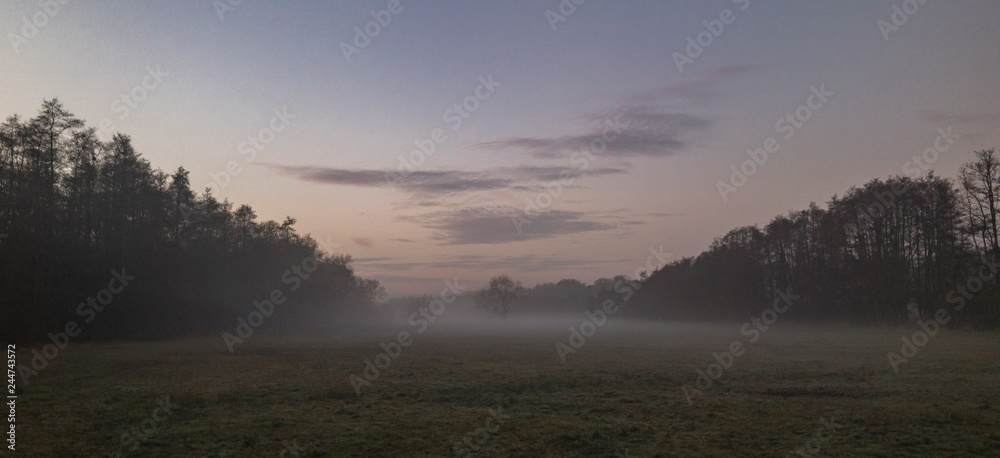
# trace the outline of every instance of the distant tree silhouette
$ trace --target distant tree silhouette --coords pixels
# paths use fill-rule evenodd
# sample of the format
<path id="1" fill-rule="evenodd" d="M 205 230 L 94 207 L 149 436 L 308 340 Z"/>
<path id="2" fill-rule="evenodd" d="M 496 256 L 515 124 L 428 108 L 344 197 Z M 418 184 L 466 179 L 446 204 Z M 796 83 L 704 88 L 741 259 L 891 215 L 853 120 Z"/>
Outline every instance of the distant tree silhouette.
<path id="1" fill-rule="evenodd" d="M 377 279 L 362 279 L 359 280 L 357 289 L 365 298 L 368 302 L 375 303 L 379 303 L 385 300 L 386 290 Z"/>
<path id="2" fill-rule="evenodd" d="M 521 283 L 504 274 L 492 277 L 488 286 L 479 291 L 476 297 L 476 303 L 478 307 L 486 311 L 494 313 L 505 319 L 509 314 L 511 305 L 517 301 L 522 293 L 525 289 Z"/>

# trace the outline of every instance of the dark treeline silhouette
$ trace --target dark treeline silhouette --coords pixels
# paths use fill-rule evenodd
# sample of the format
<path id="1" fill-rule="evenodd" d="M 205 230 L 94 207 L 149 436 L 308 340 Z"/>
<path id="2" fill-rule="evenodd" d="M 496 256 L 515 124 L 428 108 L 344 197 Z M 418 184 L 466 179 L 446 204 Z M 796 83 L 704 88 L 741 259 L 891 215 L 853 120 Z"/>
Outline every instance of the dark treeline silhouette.
<path id="1" fill-rule="evenodd" d="M 522 311 L 533 311 L 545 313 L 567 313 L 578 314 L 588 310 L 598 310 L 605 301 L 612 300 L 619 304 L 626 302 L 632 295 L 629 291 L 639 288 L 636 280 L 624 275 L 620 275 L 613 278 L 601 278 L 589 285 L 574 279 L 564 279 L 554 283 L 542 283 L 524 291 L 515 305 L 515 310 Z"/>
<path id="2" fill-rule="evenodd" d="M 917 178 L 898 176 L 849 189 L 842 197 L 834 196 L 825 209 L 813 204 L 807 209 L 776 217 L 762 229 L 756 226 L 740 227 L 719 238 L 702 254 L 676 261 L 652 273 L 626 309 L 634 317 L 665 319 L 743 319 L 758 314 L 776 298 L 778 291 L 789 291 L 799 297 L 789 319 L 895 325 L 917 316 L 928 318 L 946 306 L 953 326 L 988 328 L 1000 327 L 1000 301 L 995 274 L 998 255 L 997 212 L 1000 201 L 1000 167 L 994 150 L 977 152 L 975 161 L 963 166 L 956 182 L 930 174 Z"/>
<path id="3" fill-rule="evenodd" d="M 260 327 L 271 328 L 315 322 L 317 317 L 356 318 L 367 313 L 372 297 L 382 291 L 377 281 L 357 278 L 352 271 L 349 255 L 324 255 L 313 238 L 297 234 L 291 217 L 282 222 L 259 221 L 251 207 L 218 200 L 208 188 L 200 195 L 190 188 L 189 173 L 180 167 L 171 176 L 154 168 L 134 150 L 129 137 L 118 133 L 108 142 L 99 141 L 95 132 L 53 100 L 44 102 L 37 116 L 26 120 L 12 115 L 0 128 L 0 303 L 3 310 L 2 334 L 6 341 L 44 340 L 49 332 L 61 332 L 69 321 L 81 328 L 79 338 L 160 338 L 219 331 L 233 332 L 238 322 L 256 309 L 255 302 L 267 309 L 265 301 L 280 302 Z"/>
<path id="4" fill-rule="evenodd" d="M 596 280 L 593 284 L 587 284 L 575 279 L 564 279 L 557 282 L 540 283 L 530 288 L 522 287 L 520 282 L 506 275 L 502 274 L 492 278 L 488 285 L 477 291 L 470 291 L 453 299 L 445 304 L 449 314 L 456 313 L 460 314 L 477 313 L 484 318 L 491 316 L 502 318 L 509 316 L 532 318 L 542 316 L 570 316 L 575 319 L 589 310 L 597 310 L 609 299 L 621 304 L 631 297 L 631 292 L 640 287 L 636 281 L 624 275 Z M 425 294 L 394 297 L 379 303 L 380 315 L 396 323 L 407 323 L 408 319 L 421 314 L 421 310 L 433 310 L 431 304 L 440 297 Z M 446 308 L 438 304 L 439 309 Z"/>

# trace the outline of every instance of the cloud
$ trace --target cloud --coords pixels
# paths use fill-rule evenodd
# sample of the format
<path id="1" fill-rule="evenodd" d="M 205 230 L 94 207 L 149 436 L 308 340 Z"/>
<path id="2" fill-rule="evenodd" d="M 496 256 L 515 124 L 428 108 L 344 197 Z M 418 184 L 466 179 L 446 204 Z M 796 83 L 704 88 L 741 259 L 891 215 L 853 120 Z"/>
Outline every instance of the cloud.
<path id="1" fill-rule="evenodd" d="M 761 67 L 749 65 L 731 65 L 714 68 L 704 73 L 699 73 L 688 79 L 658 87 L 629 96 L 622 101 L 622 105 L 626 106 L 656 104 L 688 109 L 705 107 L 713 103 L 724 95 L 723 85 L 731 80 L 756 70 Z"/>
<path id="2" fill-rule="evenodd" d="M 585 151 L 620 157 L 661 157 L 675 154 L 688 145 L 685 139 L 687 134 L 707 130 L 713 124 L 706 118 L 688 114 L 664 112 L 654 107 L 629 106 L 598 114 L 588 115 L 593 125 L 589 131 L 583 134 L 544 138 L 532 137 L 510 138 L 494 141 L 478 143 L 475 147 L 486 149 L 512 149 L 521 151 L 540 159 L 552 159 L 567 156 L 570 152 Z"/>
<path id="3" fill-rule="evenodd" d="M 354 264 L 364 270 L 384 273 L 375 273 L 374 276 L 381 279 L 403 279 L 412 280 L 424 278 L 403 276 L 398 274 L 419 268 L 422 273 L 435 269 L 460 270 L 474 272 L 483 272 L 499 270 L 514 270 L 522 272 L 549 272 L 560 269 L 584 270 L 597 269 L 604 265 L 631 261 L 627 259 L 586 260 L 575 258 L 566 258 L 559 255 L 547 255 L 527 254 L 515 256 L 463 255 L 437 259 L 431 262 L 388 261 L 383 258 L 355 259 Z"/>
<path id="4" fill-rule="evenodd" d="M 562 269 L 569 269 L 576 271 L 600 269 L 605 265 L 625 262 L 629 259 L 588 260 L 573 258 L 566 258 L 559 255 L 547 255 L 528 254 L 516 256 L 463 255 L 437 259 L 431 262 L 390 261 L 385 258 L 354 259 L 353 264 L 358 270 L 381 280 L 422 280 L 431 278 L 405 276 L 401 274 L 418 271 L 425 274 L 433 269 L 458 270 L 473 272 L 488 272 L 500 270 L 509 270 L 523 272 L 550 272 Z"/>
<path id="5" fill-rule="evenodd" d="M 495 169 L 494 170 L 500 173 L 510 174 L 526 178 L 525 183 L 540 182 L 550 182 L 562 179 L 573 178 L 607 176 L 611 175 L 628 174 L 627 170 L 622 168 L 610 167 L 603 167 L 583 170 L 576 168 L 571 168 L 559 166 L 519 166 L 508 168 L 504 167 Z"/>
<path id="6" fill-rule="evenodd" d="M 921 113 L 924 120 L 930 123 L 939 124 L 947 123 L 954 124 L 966 125 L 1000 121 L 1000 113 L 972 114 L 958 114 L 932 110 L 928 110 Z"/>
<path id="7" fill-rule="evenodd" d="M 566 258 L 556 255 L 544 255 L 528 254 L 517 256 L 494 256 L 472 255 L 457 256 L 451 259 L 434 262 L 428 265 L 437 268 L 472 270 L 476 271 L 509 269 L 523 272 L 549 272 L 559 269 L 585 270 L 598 267 L 603 264 L 627 262 L 627 259 L 602 260 L 587 260 L 571 258 Z"/>
<path id="8" fill-rule="evenodd" d="M 326 184 L 365 187 L 399 188 L 412 194 L 422 197 L 424 207 L 441 204 L 430 197 L 450 195 L 468 192 L 493 191 L 506 189 L 535 190 L 540 183 L 571 177 L 576 178 L 587 176 L 608 176 L 628 173 L 625 169 L 609 167 L 595 168 L 584 170 L 550 166 L 532 166 L 500 167 L 477 172 L 450 170 L 415 171 L 404 175 L 384 170 L 362 169 L 350 169 L 310 166 L 295 166 L 270 163 L 259 164 L 280 174 L 293 177 L 302 181 Z"/>
<path id="9" fill-rule="evenodd" d="M 411 270 L 416 267 L 424 267 L 427 263 L 419 262 L 404 262 L 392 260 L 385 258 L 356 258 L 351 261 L 354 266 L 365 271 L 390 272 L 406 271 Z"/>
<path id="10" fill-rule="evenodd" d="M 508 178 L 491 177 L 482 172 L 468 172 L 451 170 L 437 171 L 415 171 L 403 177 L 394 174 L 390 171 L 377 170 L 349 169 L 309 166 L 293 166 L 269 163 L 263 163 L 262 166 L 283 175 L 292 176 L 302 181 L 318 183 L 365 187 L 390 187 L 396 185 L 412 192 L 439 193 L 448 193 L 466 191 L 478 191 L 507 188 L 515 182 Z"/>
<path id="11" fill-rule="evenodd" d="M 628 107 L 614 112 L 609 112 L 604 122 L 599 122 L 588 132 L 583 134 L 545 138 L 530 137 L 524 138 L 510 138 L 496 141 L 477 143 L 476 147 L 487 149 L 517 149 L 539 159 L 551 159 L 563 157 L 572 152 L 585 151 L 620 157 L 662 157 L 676 154 L 689 145 L 685 139 L 687 134 L 707 130 L 712 124 L 707 118 L 686 114 L 661 112 L 647 107 Z"/>
<path id="12" fill-rule="evenodd" d="M 355 237 L 351 240 L 356 244 L 363 247 L 370 248 L 374 245 L 371 239 L 367 237 Z"/>
<path id="13" fill-rule="evenodd" d="M 469 207 L 456 210 L 445 210 L 413 216 L 402 216 L 401 220 L 413 222 L 438 232 L 432 238 L 442 244 L 499 244 L 530 240 L 542 239 L 583 232 L 602 231 L 615 227 L 607 223 L 585 219 L 583 213 L 554 210 L 539 214 L 530 222 L 522 225 L 520 234 L 512 216 L 521 214 L 520 210 L 514 207 Z"/>
<path id="14" fill-rule="evenodd" d="M 551 159 L 564 156 L 568 153 L 582 150 L 599 152 L 610 156 L 658 158 L 675 155 L 691 145 L 691 137 L 708 130 L 713 126 L 712 120 L 706 116 L 680 111 L 705 107 L 722 93 L 720 86 L 725 82 L 755 69 L 751 66 L 727 66 L 717 68 L 693 78 L 635 94 L 625 98 L 612 107 L 586 114 L 581 118 L 590 124 L 585 131 L 579 134 L 554 137 L 514 137 L 474 144 L 477 148 L 516 150 L 540 159 Z"/>
<path id="15" fill-rule="evenodd" d="M 638 216 L 661 217 L 685 216 L 687 216 L 687 213 L 676 213 L 656 212 L 652 212 L 648 213 L 643 213 Z"/>
<path id="16" fill-rule="evenodd" d="M 541 191 L 545 183 L 572 178 L 609 176 L 627 174 L 626 169 L 611 167 L 594 167 L 582 170 L 555 166 L 533 166 L 499 167 L 482 172 L 469 172 L 452 170 L 416 171 L 393 183 L 384 171 L 285 165 L 266 163 L 261 166 L 304 181 L 362 187 L 398 187 L 410 193 L 408 201 L 391 203 L 396 210 L 419 208 L 428 209 L 445 205 L 444 198 L 475 191 L 493 191 L 485 196 L 494 200 L 502 197 L 495 192 L 501 189 L 524 191 Z M 550 211 L 538 215 L 522 226 L 520 235 L 512 217 L 524 212 L 513 206 L 483 206 L 483 195 L 473 195 L 463 200 L 450 199 L 451 206 L 457 210 L 430 210 L 417 215 L 403 216 L 399 220 L 414 223 L 437 232 L 430 241 L 441 244 L 493 244 L 549 238 L 574 233 L 606 230 L 614 227 L 606 222 L 585 219 L 582 213 L 566 211 Z M 353 238 L 354 243 L 366 247 L 372 247 L 371 239 Z M 414 243 L 409 239 L 392 239 L 398 242 Z"/>

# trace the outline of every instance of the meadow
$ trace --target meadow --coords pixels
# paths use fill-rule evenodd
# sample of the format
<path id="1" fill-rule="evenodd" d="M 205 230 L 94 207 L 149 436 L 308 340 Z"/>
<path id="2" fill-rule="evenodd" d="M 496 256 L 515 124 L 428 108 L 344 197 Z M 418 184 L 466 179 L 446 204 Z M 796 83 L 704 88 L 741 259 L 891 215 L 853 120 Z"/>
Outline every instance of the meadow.
<path id="1" fill-rule="evenodd" d="M 384 351 L 380 345 L 395 340 L 398 330 L 330 336 L 304 335 L 255 336 L 231 354 L 219 338 L 127 343 L 73 343 L 23 388 L 18 399 L 18 453 L 27 456 L 291 456 L 310 457 L 355 456 L 665 456 L 1000 456 L 1000 334 L 943 330 L 894 371 L 886 354 L 900 351 L 901 336 L 912 336 L 913 328 L 821 327 L 778 323 L 751 343 L 738 324 L 648 324 L 612 320 L 561 361 L 555 343 L 568 341 L 568 323 L 549 322 L 528 326 L 507 323 L 487 328 L 441 326 L 415 336 L 372 380 L 363 377 L 366 363 Z M 707 386 L 697 380 L 735 341 L 741 341 L 744 350 Z M 365 380 L 360 397 L 350 381 L 353 374 Z"/>

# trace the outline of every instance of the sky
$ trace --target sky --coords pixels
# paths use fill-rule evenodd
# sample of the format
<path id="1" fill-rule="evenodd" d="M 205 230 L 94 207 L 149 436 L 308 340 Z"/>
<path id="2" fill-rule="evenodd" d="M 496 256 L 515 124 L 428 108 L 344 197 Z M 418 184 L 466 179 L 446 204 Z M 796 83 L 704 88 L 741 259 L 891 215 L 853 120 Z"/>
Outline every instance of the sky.
<path id="1" fill-rule="evenodd" d="M 572 277 L 585 281 L 637 272 L 704 251 L 713 239 L 738 226 L 768 223 L 774 216 L 816 204 L 872 179 L 930 172 L 952 178 L 974 151 L 1000 146 L 1000 3 L 994 0 L 817 2 L 741 0 L 614 2 L 568 0 L 481 2 L 378 0 L 352 2 L 235 0 L 147 2 L 7 1 L 0 2 L 0 115 L 34 116 L 43 100 L 55 97 L 107 139 L 116 131 L 130 135 L 138 151 L 156 167 L 168 172 L 185 166 L 195 189 L 253 207 L 262 219 L 297 218 L 299 232 L 312 234 L 327 250 L 351 254 L 358 274 L 380 280 L 392 294 L 435 293 L 446 278 L 474 288 L 504 272 L 530 285 Z"/>

